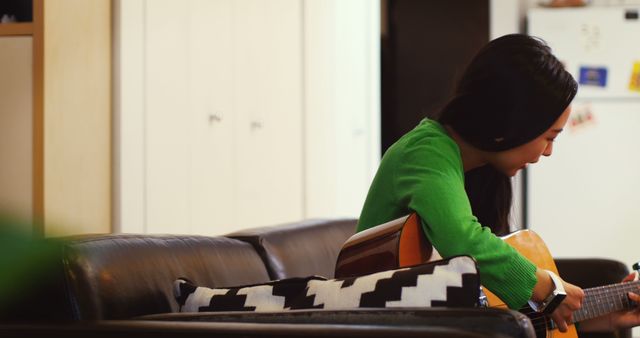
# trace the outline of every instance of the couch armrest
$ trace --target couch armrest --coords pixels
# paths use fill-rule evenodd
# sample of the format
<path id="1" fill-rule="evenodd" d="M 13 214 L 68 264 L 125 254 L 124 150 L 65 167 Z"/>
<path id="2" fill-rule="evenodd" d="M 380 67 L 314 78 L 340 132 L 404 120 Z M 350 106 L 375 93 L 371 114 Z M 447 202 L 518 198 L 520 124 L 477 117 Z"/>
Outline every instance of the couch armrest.
<path id="1" fill-rule="evenodd" d="M 235 323 L 289 324 L 298 325 L 302 324 L 326 326 L 350 326 L 359 327 L 378 326 L 396 330 L 403 328 L 427 332 L 432 328 L 451 330 L 451 334 L 458 331 L 488 336 L 523 337 L 535 337 L 533 327 L 529 319 L 521 313 L 515 311 L 499 309 L 471 308 L 405 308 L 401 309 L 383 308 L 381 309 L 334 310 L 296 310 L 285 312 L 228 312 L 176 313 L 144 316 L 139 319 L 168 322 Z"/>

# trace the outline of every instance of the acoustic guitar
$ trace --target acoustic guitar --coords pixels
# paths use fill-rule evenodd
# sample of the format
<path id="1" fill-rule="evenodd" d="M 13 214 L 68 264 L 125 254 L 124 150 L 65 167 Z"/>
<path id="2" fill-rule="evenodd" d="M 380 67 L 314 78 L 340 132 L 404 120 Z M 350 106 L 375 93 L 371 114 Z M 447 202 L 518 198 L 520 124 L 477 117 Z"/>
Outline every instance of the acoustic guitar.
<path id="1" fill-rule="evenodd" d="M 336 278 L 350 277 L 419 264 L 429 261 L 432 257 L 434 250 L 424 234 L 416 213 L 401 218 L 363 231 L 352 236 L 343 246 L 338 257 L 335 274 Z M 628 298 L 627 293 L 638 289 L 640 281 L 633 281 L 586 289 L 583 290 L 585 295 L 581 309 L 574 312 L 573 317 L 575 323 L 625 309 L 629 309 L 635 306 Z M 537 234 L 529 230 L 522 230 L 501 238 L 540 268 L 558 273 L 553 259 L 546 245 Z M 574 324 L 570 325 L 568 332 L 562 333 L 556 328 L 550 317 L 536 312 L 528 305 L 519 310 L 530 318 L 538 337 L 578 337 Z M 507 308 L 506 304 L 498 297 L 485 288 L 483 289 L 489 307 Z"/>

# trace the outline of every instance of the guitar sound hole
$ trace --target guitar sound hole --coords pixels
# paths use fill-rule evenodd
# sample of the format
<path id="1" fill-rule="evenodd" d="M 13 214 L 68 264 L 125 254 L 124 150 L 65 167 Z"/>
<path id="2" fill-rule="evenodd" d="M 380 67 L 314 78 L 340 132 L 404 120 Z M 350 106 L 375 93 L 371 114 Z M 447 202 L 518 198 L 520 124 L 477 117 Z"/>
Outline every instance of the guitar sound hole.
<path id="1" fill-rule="evenodd" d="M 519 310 L 519 312 L 523 313 L 530 319 L 534 329 L 537 338 L 543 338 L 547 337 L 547 333 L 550 328 L 552 328 L 552 322 L 551 318 L 535 311 L 531 307 L 527 305 Z"/>

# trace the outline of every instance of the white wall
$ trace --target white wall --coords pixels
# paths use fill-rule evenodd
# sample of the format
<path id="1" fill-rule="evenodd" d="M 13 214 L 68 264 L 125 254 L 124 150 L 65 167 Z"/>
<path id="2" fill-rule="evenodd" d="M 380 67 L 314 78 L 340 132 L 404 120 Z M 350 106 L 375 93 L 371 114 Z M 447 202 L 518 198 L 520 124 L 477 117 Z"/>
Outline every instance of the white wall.
<path id="1" fill-rule="evenodd" d="M 145 167 L 145 116 L 144 89 L 144 51 L 143 47 L 145 18 L 144 13 L 144 0 L 118 0 L 114 2 L 113 17 L 113 85 L 113 186 L 113 232 L 121 232 L 125 223 L 127 232 L 144 233 L 146 228 L 145 209 L 145 181 L 144 177 Z"/>

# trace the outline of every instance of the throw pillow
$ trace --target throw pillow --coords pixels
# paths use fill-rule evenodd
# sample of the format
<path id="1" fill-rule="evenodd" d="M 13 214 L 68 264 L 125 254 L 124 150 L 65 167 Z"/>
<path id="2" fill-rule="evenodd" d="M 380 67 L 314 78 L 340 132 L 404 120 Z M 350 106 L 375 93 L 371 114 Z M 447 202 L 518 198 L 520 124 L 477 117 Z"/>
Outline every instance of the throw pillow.
<path id="1" fill-rule="evenodd" d="M 477 268 L 475 260 L 468 256 L 457 256 L 451 258 L 400 269 L 385 271 L 357 277 L 329 280 L 316 276 L 278 280 L 262 284 L 223 288 L 210 288 L 198 286 L 186 278 L 179 278 L 174 283 L 174 294 L 182 312 L 239 311 L 282 311 L 298 309 L 340 309 L 402 307 L 430 307 L 437 306 L 460 307 L 472 307 L 478 304 L 480 286 Z"/>

